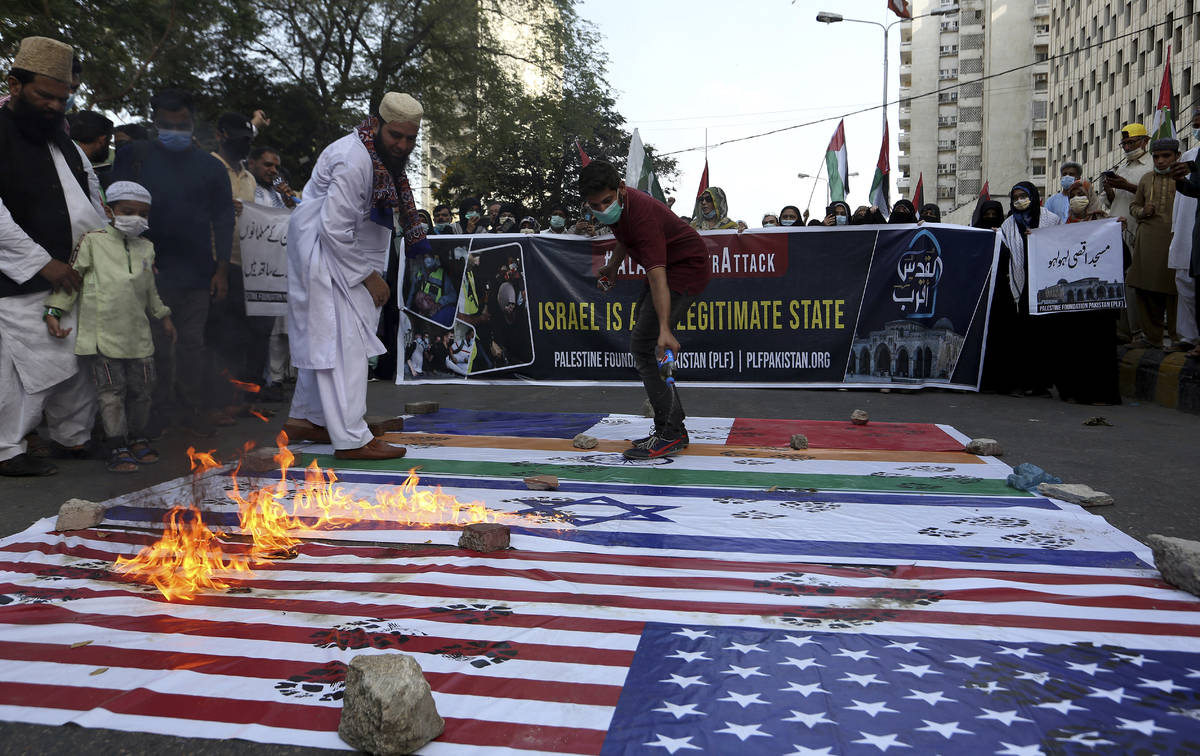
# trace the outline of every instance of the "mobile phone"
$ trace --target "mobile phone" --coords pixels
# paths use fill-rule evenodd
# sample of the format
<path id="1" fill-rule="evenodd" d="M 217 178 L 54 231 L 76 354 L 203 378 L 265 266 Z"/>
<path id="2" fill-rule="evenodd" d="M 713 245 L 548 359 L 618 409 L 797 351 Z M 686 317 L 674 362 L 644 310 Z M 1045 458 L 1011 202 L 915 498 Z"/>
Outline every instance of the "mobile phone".
<path id="1" fill-rule="evenodd" d="M 1101 175 L 1105 177 L 1114 177 L 1117 175 L 1115 171 L 1111 170 L 1106 170 L 1101 172 Z"/>

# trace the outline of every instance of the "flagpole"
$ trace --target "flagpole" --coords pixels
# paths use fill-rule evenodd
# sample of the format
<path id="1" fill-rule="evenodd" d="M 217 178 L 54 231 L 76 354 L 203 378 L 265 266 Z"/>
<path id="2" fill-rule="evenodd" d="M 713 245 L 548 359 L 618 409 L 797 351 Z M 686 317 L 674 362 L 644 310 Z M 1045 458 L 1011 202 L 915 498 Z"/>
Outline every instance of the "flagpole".
<path id="1" fill-rule="evenodd" d="M 822 160 L 819 167 L 818 172 L 813 178 L 814 183 L 811 191 L 810 192 L 810 197 L 806 205 L 805 211 L 810 213 L 812 199 L 815 194 L 815 189 L 820 179 L 820 175 L 825 167 L 825 160 Z"/>

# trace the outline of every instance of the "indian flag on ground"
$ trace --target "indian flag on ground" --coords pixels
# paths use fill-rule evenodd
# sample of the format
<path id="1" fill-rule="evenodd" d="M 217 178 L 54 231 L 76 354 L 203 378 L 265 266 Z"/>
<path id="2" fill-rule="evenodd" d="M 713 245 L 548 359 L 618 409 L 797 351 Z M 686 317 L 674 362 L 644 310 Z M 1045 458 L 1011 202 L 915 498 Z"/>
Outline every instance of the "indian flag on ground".
<path id="1" fill-rule="evenodd" d="M 665 202 L 665 197 L 653 168 L 653 161 L 646 153 L 638 131 L 636 127 L 631 138 L 629 154 L 627 159 L 625 181 L 627 186 L 649 193 L 657 199 Z"/>
<path id="2" fill-rule="evenodd" d="M 870 203 L 878 208 L 886 219 L 890 214 L 890 201 L 889 197 L 890 171 L 889 142 L 889 132 L 887 124 L 885 123 L 881 148 L 869 196 Z"/>
<path id="3" fill-rule="evenodd" d="M 1173 94 L 1170 71 L 1170 58 L 1171 52 L 1170 45 L 1168 45 L 1166 61 L 1157 104 L 1150 131 L 1151 140 L 1170 138 L 1177 138 L 1172 108 Z"/>
<path id="4" fill-rule="evenodd" d="M 830 197 L 830 201 L 845 201 L 848 190 L 848 175 L 847 154 L 844 130 L 844 121 L 840 121 L 826 152 L 826 165 L 829 178 L 828 182 Z"/>

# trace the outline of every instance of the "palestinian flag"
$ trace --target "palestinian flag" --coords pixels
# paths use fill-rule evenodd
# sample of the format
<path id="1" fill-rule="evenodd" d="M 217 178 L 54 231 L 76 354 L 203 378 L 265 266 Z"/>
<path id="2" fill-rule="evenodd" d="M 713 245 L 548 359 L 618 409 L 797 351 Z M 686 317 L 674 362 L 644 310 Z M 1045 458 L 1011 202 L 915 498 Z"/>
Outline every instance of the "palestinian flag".
<path id="1" fill-rule="evenodd" d="M 709 167 L 706 159 L 703 171 L 697 191 L 697 198 L 699 198 L 709 186 Z"/>
<path id="2" fill-rule="evenodd" d="M 580 158 L 582 166 L 586 167 L 591 161 L 590 157 L 585 152 L 578 137 L 576 137 L 575 142 Z"/>
<path id="3" fill-rule="evenodd" d="M 626 166 L 625 182 L 627 187 L 632 187 L 650 194 L 660 201 L 665 202 L 665 197 L 653 168 L 653 161 L 647 153 L 641 140 L 638 131 L 635 127 L 631 140 Z"/>
<path id="4" fill-rule="evenodd" d="M 888 0 L 888 9 L 897 15 L 901 19 L 912 19 L 911 4 L 908 0 Z"/>
<path id="5" fill-rule="evenodd" d="M 990 200 L 989 182 L 985 181 L 981 191 L 977 200 L 976 206 L 973 212 L 970 225 L 975 226 L 978 222 L 981 216 L 983 203 Z"/>
<path id="6" fill-rule="evenodd" d="M 886 219 L 890 214 L 890 168 L 889 145 L 889 132 L 887 124 L 885 123 L 881 148 L 870 192 L 869 199 L 870 204 L 878 207 Z"/>
<path id="7" fill-rule="evenodd" d="M 839 124 L 827 149 L 826 156 L 830 202 L 837 201 L 845 201 L 848 190 L 848 177 L 847 154 L 843 120 Z"/>
<path id="8" fill-rule="evenodd" d="M 1172 109 L 1173 97 L 1170 69 L 1171 48 L 1168 44 L 1166 61 L 1157 104 L 1150 131 L 1150 141 L 1166 138 L 1177 138 Z"/>
<path id="9" fill-rule="evenodd" d="M 921 207 L 924 205 L 923 176 L 923 172 L 919 174 L 919 179 L 912 197 L 912 201 L 919 216 Z"/>

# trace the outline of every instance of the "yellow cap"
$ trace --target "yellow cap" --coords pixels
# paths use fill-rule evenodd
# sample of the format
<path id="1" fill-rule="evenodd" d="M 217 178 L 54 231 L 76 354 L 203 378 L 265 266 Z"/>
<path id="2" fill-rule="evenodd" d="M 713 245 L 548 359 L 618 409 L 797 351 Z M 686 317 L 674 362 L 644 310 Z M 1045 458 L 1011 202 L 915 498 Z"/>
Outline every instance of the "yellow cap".
<path id="1" fill-rule="evenodd" d="M 1125 126 L 1121 129 L 1123 137 L 1147 137 L 1148 133 L 1144 125 L 1140 123 L 1133 123 Z"/>

